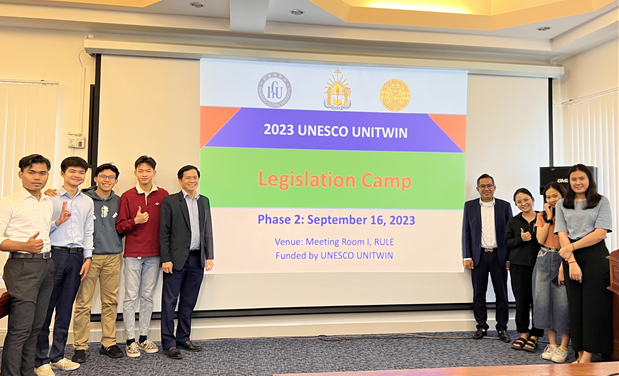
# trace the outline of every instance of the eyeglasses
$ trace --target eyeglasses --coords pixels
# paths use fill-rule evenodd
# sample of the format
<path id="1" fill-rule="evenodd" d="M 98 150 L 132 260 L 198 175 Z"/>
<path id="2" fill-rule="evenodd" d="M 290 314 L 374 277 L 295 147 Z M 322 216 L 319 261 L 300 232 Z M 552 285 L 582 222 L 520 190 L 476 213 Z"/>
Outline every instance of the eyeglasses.
<path id="1" fill-rule="evenodd" d="M 116 176 L 98 175 L 98 178 L 102 180 L 115 180 L 116 178 Z"/>
<path id="2" fill-rule="evenodd" d="M 479 185 L 478 188 L 482 189 L 486 188 L 490 188 L 494 187 L 494 184 L 481 184 L 483 185 Z"/>

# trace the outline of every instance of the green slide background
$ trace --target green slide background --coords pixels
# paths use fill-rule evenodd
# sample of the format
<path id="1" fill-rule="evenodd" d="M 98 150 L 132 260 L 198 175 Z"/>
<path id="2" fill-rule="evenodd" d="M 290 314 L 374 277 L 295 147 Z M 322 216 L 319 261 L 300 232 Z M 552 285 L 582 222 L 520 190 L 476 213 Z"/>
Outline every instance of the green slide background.
<path id="1" fill-rule="evenodd" d="M 211 203 L 215 207 L 329 208 L 442 209 L 462 209 L 464 198 L 465 153 L 428 153 L 306 150 L 202 147 L 200 153 L 200 166 L 202 175 L 200 185 L 202 194 L 212 197 Z M 317 187 L 292 187 L 284 191 L 276 187 L 259 185 L 259 170 L 263 170 L 263 183 L 272 174 L 289 174 L 291 170 L 297 175 L 309 171 L 310 175 L 319 175 L 331 171 L 333 175 L 354 176 L 356 181 L 355 188 Z M 374 176 L 411 177 L 412 187 L 403 192 L 398 188 L 366 188 L 362 185 L 361 176 L 370 171 Z"/>

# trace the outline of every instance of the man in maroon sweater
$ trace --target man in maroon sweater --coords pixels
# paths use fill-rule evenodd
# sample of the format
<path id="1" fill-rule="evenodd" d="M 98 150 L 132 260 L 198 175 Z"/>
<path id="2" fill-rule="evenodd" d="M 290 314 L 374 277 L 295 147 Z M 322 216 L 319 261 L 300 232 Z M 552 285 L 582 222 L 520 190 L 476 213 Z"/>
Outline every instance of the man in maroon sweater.
<path id="1" fill-rule="evenodd" d="M 153 183 L 153 179 L 156 174 L 156 161 L 151 157 L 143 155 L 136 160 L 134 173 L 138 181 L 137 185 L 124 193 L 120 199 L 116 228 L 118 232 L 125 235 L 124 269 L 125 285 L 125 292 L 123 306 L 123 318 L 126 334 L 128 357 L 140 357 L 140 349 L 148 353 L 154 353 L 159 352 L 157 346 L 147 338 L 153 309 L 153 298 L 160 271 L 159 227 L 162 199 L 169 194 L 165 189 L 159 188 Z M 135 306 L 139 296 L 140 309 L 139 320 L 139 341 L 135 342 Z"/>

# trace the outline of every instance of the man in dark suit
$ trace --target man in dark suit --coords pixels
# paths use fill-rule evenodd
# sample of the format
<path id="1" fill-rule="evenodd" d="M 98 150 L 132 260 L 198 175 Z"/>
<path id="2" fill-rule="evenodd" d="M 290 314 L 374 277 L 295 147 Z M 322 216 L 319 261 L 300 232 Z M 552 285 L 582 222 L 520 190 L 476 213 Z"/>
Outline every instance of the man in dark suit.
<path id="1" fill-rule="evenodd" d="M 179 348 L 189 351 L 201 351 L 201 347 L 190 341 L 191 321 L 193 310 L 196 304 L 204 272 L 212 270 L 214 257 L 212 227 L 209 199 L 197 193 L 200 173 L 196 166 L 187 165 L 178 170 L 178 177 L 182 190 L 178 193 L 165 197 L 162 202 L 160 226 L 160 248 L 163 276 L 161 328 L 162 345 L 166 356 L 173 359 L 182 359 Z M 174 332 L 174 313 L 180 293 L 180 300 L 178 307 L 178 324 L 175 336 Z"/>
<path id="2" fill-rule="evenodd" d="M 474 335 L 473 339 L 480 339 L 487 335 L 488 326 L 487 322 L 486 294 L 488 283 L 488 274 L 490 274 L 496 298 L 496 316 L 498 336 L 503 342 L 510 343 L 510 338 L 506 330 L 509 314 L 507 288 L 507 271 L 510 265 L 506 260 L 507 252 L 505 241 L 505 231 L 507 222 L 512 216 L 511 204 L 493 196 L 496 189 L 493 178 L 487 174 L 482 174 L 477 181 L 477 189 L 481 198 L 465 202 L 463 217 L 463 234 L 462 241 L 463 263 L 465 268 L 471 270 L 474 299 L 473 304 L 474 315 L 477 323 L 477 330 Z"/>

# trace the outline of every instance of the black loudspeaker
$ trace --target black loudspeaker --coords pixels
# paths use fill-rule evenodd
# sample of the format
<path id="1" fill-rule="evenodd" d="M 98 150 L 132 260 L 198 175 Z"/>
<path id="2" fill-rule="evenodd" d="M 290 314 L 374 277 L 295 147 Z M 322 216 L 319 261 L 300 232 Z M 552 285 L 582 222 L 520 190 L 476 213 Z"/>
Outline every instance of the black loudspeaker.
<path id="1" fill-rule="evenodd" d="M 543 195 L 544 188 L 548 183 L 553 182 L 557 182 L 563 185 L 567 190 L 569 185 L 568 172 L 571 166 L 558 166 L 556 167 L 540 167 L 540 194 Z M 587 166 L 591 172 L 594 180 L 597 185 L 597 167 L 591 166 Z"/>

